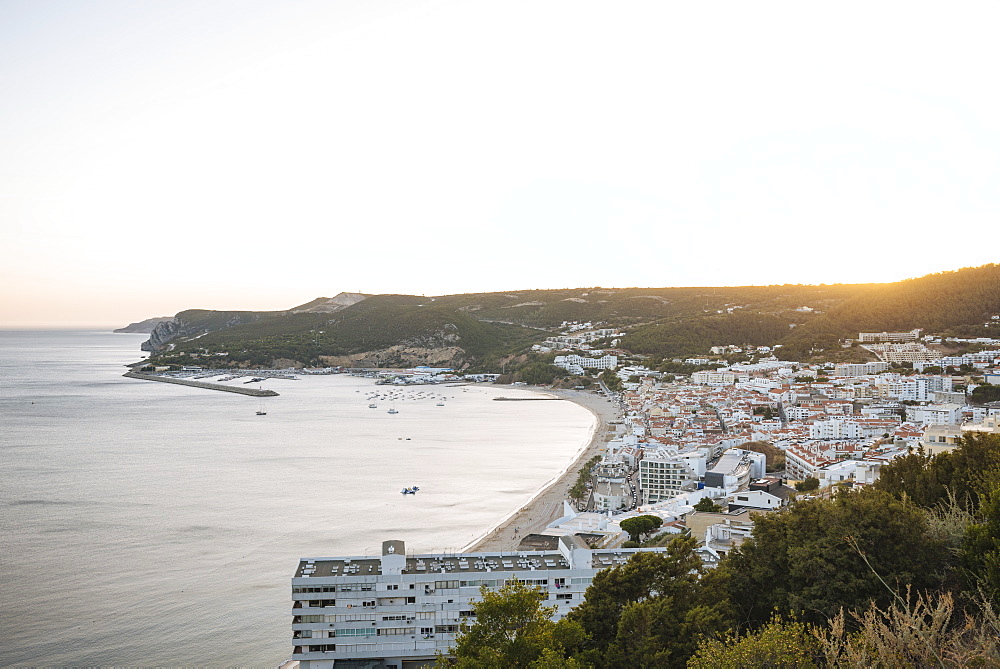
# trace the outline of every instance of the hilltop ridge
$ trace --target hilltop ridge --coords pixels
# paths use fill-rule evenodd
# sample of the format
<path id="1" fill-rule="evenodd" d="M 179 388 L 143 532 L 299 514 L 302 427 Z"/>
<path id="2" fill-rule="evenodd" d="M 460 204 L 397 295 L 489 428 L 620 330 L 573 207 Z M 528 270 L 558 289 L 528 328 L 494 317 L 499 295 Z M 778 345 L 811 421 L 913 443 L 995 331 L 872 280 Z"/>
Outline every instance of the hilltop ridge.
<path id="1" fill-rule="evenodd" d="M 988 335 L 991 317 L 1000 314 L 1000 265 L 992 264 L 884 284 L 789 285 L 728 287 L 540 289 L 436 296 L 340 294 L 332 298 L 320 297 L 284 311 L 236 311 L 186 310 L 156 326 L 144 346 L 158 361 L 197 364 L 198 358 L 210 357 L 217 366 L 271 365 L 278 361 L 295 365 L 402 366 L 421 364 L 499 371 L 504 361 L 527 362 L 531 346 L 555 334 L 565 322 L 601 323 L 626 333 L 617 346 L 628 353 L 659 359 L 707 352 L 708 347 L 731 344 L 782 345 L 786 354 L 799 356 L 834 346 L 841 339 L 865 331 L 926 329 L 966 336 Z"/>

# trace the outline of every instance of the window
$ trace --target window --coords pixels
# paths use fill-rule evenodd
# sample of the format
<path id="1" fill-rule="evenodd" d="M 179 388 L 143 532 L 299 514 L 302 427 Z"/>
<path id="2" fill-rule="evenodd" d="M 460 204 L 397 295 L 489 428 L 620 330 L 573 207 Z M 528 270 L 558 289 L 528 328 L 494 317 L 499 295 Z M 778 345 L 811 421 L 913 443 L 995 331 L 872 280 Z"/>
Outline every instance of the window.
<path id="1" fill-rule="evenodd" d="M 398 584 L 388 584 L 386 587 L 387 590 L 398 590 L 399 587 Z"/>
<path id="2" fill-rule="evenodd" d="M 336 630 L 336 637 L 367 637 L 376 635 L 376 628 L 356 628 L 354 629 L 340 629 Z"/>
<path id="3" fill-rule="evenodd" d="M 556 594 L 556 599 L 559 600 L 570 600 L 574 597 L 572 593 L 559 593 L 561 594 Z"/>
<path id="4" fill-rule="evenodd" d="M 305 647 L 305 652 L 331 652 L 336 650 L 336 644 L 319 644 Z"/>
<path id="5" fill-rule="evenodd" d="M 474 611 L 475 610 L 464 610 L 459 612 L 459 616 L 464 618 L 467 617 L 473 617 L 476 615 Z"/>
<path id="6" fill-rule="evenodd" d="M 378 636 L 412 635 L 414 632 L 414 628 L 382 628 L 377 631 Z"/>
<path id="7" fill-rule="evenodd" d="M 431 635 L 435 632 L 433 627 L 421 627 L 420 630 L 420 634 L 426 636 Z"/>
<path id="8" fill-rule="evenodd" d="M 571 584 L 590 584 L 593 579 L 589 577 L 576 577 L 571 579 Z"/>
<path id="9" fill-rule="evenodd" d="M 308 606 L 316 608 L 321 608 L 331 606 L 335 606 L 335 600 L 312 600 L 308 602 Z"/>
<path id="10" fill-rule="evenodd" d="M 406 603 L 411 604 L 416 603 L 416 598 L 414 597 L 407 597 L 406 599 Z"/>
<path id="11" fill-rule="evenodd" d="M 460 587 L 460 581 L 456 580 L 451 580 L 447 581 L 436 581 L 433 586 L 437 589 L 456 589 Z"/>
<path id="12" fill-rule="evenodd" d="M 376 614 L 371 614 L 354 613 L 352 614 L 344 614 L 333 616 L 327 616 L 327 622 L 351 622 L 374 621 L 376 620 Z"/>
<path id="13" fill-rule="evenodd" d="M 458 625 L 437 625 L 435 628 L 436 633 L 454 633 L 458 631 Z"/>
<path id="14" fill-rule="evenodd" d="M 406 620 L 407 616 L 405 615 L 393 615 L 389 616 L 382 616 L 382 620 L 385 621 L 402 620 Z"/>
<path id="15" fill-rule="evenodd" d="M 362 601 L 362 607 L 374 607 L 376 606 L 376 602 L 375 600 L 371 600 L 369 601 Z"/>

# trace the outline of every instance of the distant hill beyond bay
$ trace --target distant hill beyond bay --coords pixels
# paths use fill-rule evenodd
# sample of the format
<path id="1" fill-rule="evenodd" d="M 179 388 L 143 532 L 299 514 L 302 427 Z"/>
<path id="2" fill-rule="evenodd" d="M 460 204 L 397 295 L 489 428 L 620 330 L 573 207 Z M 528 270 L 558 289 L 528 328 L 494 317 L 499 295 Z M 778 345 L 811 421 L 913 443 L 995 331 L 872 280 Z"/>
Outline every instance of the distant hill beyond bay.
<path id="1" fill-rule="evenodd" d="M 834 349 L 840 340 L 865 332 L 924 330 L 964 337 L 997 336 L 1000 325 L 993 317 L 1000 315 L 1000 265 L 992 264 L 885 284 L 855 284 L 677 288 L 588 288 L 516 291 L 436 296 L 341 294 L 333 298 L 320 298 L 281 312 L 185 310 L 168 319 L 150 319 L 129 329 L 157 321 L 143 347 L 157 364 L 198 364 L 215 367 L 347 366 L 386 367 L 425 365 L 500 372 L 551 359 L 531 352 L 531 346 L 559 333 L 565 322 L 588 322 L 625 333 L 613 343 L 622 354 L 640 356 L 650 365 L 677 357 L 705 354 L 711 346 L 731 345 L 782 346 L 781 359 L 803 359 L 819 350 Z"/>

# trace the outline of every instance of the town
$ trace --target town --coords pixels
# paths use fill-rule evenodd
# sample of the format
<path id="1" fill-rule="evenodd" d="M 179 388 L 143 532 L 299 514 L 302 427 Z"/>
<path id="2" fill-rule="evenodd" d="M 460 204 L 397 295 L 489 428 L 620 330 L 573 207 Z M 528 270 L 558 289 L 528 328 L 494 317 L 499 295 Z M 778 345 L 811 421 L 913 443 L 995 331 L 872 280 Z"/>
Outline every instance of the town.
<path id="1" fill-rule="evenodd" d="M 523 533 L 509 550 L 430 554 L 407 553 L 403 541 L 385 541 L 382 555 L 302 559 L 292 581 L 294 660 L 304 667 L 330 667 L 347 659 L 387 667 L 421 666 L 450 649 L 463 625 L 473 621 L 481 585 L 493 588 L 512 582 L 532 584 L 553 603 L 557 620 L 581 602 L 596 573 L 642 552 L 662 552 L 674 536 L 693 537 L 703 568 L 710 569 L 753 534 L 755 519 L 801 501 L 846 494 L 874 483 L 884 465 L 911 452 L 938 454 L 955 448 L 962 436 L 971 432 L 1000 434 L 1000 401 L 975 389 L 1000 385 L 1000 339 L 949 340 L 976 351 L 947 357 L 934 347 L 942 338 L 911 332 L 861 333 L 843 346 L 860 346 L 878 360 L 864 363 L 802 363 L 780 360 L 780 349 L 734 345 L 713 347 L 706 356 L 673 361 L 697 371 L 680 375 L 617 362 L 628 352 L 613 349 L 618 332 L 585 324 L 564 324 L 564 333 L 536 347 L 543 353 L 557 352 L 553 363 L 576 375 L 598 374 L 589 387 L 618 410 L 611 437 L 599 457 L 587 462 L 561 516 L 539 531 Z M 727 365 L 726 356 L 735 354 L 749 361 Z M 610 343 L 607 348 L 589 346 L 598 340 Z"/>

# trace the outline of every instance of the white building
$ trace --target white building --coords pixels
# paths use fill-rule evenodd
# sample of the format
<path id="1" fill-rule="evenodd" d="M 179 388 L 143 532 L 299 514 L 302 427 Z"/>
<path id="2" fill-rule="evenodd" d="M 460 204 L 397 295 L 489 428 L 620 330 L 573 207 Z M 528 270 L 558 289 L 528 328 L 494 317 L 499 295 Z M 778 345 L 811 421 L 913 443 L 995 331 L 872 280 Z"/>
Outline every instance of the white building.
<path id="1" fill-rule="evenodd" d="M 631 555 L 641 550 L 663 552 L 667 549 L 590 549 L 577 536 L 562 536 L 557 550 L 407 555 L 403 541 L 383 541 L 381 556 L 328 557 L 301 559 L 292 581 L 292 635 L 294 648 L 292 657 L 302 669 L 331 669 L 336 666 L 377 667 L 400 669 L 434 662 L 437 653 L 447 653 L 463 622 L 474 623 L 473 604 L 480 599 L 480 586 L 499 588 L 512 578 L 542 589 L 549 605 L 556 605 L 556 620 L 580 603 L 595 574 L 601 569 L 626 562 Z"/>
<path id="2" fill-rule="evenodd" d="M 908 332 L 899 332 L 859 333 L 859 340 L 862 342 L 907 342 L 916 341 L 919 337 L 920 329 L 916 329 Z"/>
<path id="3" fill-rule="evenodd" d="M 693 384 L 718 386 L 727 385 L 732 385 L 736 383 L 737 377 L 735 373 L 731 371 L 721 370 L 704 370 L 695 372 L 691 376 L 691 380 Z"/>
<path id="4" fill-rule="evenodd" d="M 861 425 L 854 421 L 831 418 L 827 420 L 817 421 L 813 423 L 809 426 L 809 435 L 811 439 L 828 440 L 861 439 L 862 435 Z"/>
<path id="5" fill-rule="evenodd" d="M 654 451 L 645 453 L 643 459 L 639 461 L 639 485 L 642 504 L 649 504 L 667 500 L 684 492 L 694 489 L 705 474 L 706 458 L 705 453 L 695 452 L 680 454 L 672 453 L 662 447 Z"/>
<path id="6" fill-rule="evenodd" d="M 553 362 L 554 365 L 561 367 L 575 374 L 582 374 L 584 369 L 616 369 L 618 361 L 617 356 L 611 355 L 606 355 L 600 358 L 591 358 L 572 354 L 564 356 L 556 356 Z"/>
<path id="7" fill-rule="evenodd" d="M 733 490 L 746 487 L 751 480 L 761 478 L 765 475 L 766 467 L 766 456 L 762 453 L 737 448 L 733 448 L 726 451 L 713 467 L 705 473 L 705 486 Z"/>
<path id="8" fill-rule="evenodd" d="M 834 376 L 839 377 L 856 377 L 877 374 L 888 369 L 889 367 L 888 363 L 882 362 L 871 362 L 867 363 L 850 363 L 836 364 L 834 368 Z"/>
<path id="9" fill-rule="evenodd" d="M 922 423 L 926 425 L 951 425 L 960 423 L 963 406 L 956 404 L 931 404 L 924 406 L 910 406 L 906 407 L 907 419 L 915 422 Z"/>

